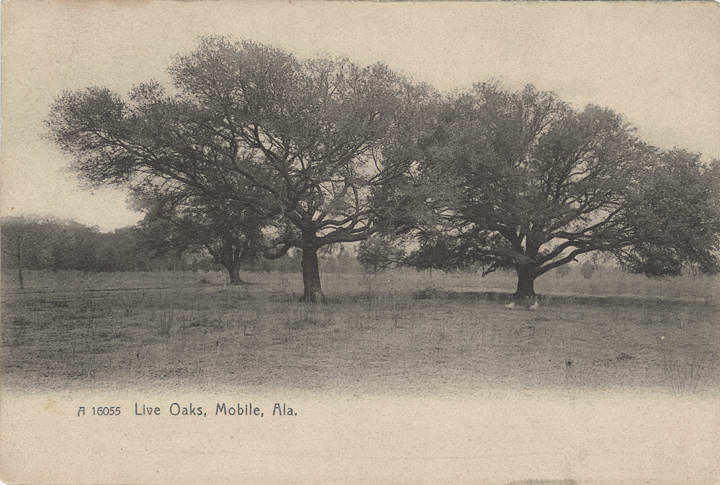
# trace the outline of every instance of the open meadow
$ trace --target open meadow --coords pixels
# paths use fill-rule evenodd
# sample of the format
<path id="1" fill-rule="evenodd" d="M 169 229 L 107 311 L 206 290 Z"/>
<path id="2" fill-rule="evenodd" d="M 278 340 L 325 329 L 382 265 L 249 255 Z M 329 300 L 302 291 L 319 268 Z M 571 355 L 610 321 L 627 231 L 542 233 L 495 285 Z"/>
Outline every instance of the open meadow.
<path id="1" fill-rule="evenodd" d="M 397 271 L 375 274 L 325 274 L 323 281 L 327 304 L 300 304 L 302 289 L 299 275 L 280 273 L 243 273 L 248 285 L 227 286 L 220 272 L 152 272 L 114 273 L 28 272 L 24 290 L 18 289 L 13 273 L 4 274 L 2 298 L 2 360 L 4 385 L 17 389 L 176 388 L 226 385 L 290 389 L 423 394 L 441 390 L 498 389 L 600 390 L 645 388 L 676 393 L 702 393 L 720 390 L 720 324 L 716 297 L 718 279 L 705 277 L 650 279 L 604 269 L 588 279 L 576 274 L 546 276 L 538 281 L 538 291 L 544 296 L 537 311 L 526 308 L 505 309 L 504 292 L 512 292 L 514 275 L 501 273 L 484 278 L 464 273 Z"/>

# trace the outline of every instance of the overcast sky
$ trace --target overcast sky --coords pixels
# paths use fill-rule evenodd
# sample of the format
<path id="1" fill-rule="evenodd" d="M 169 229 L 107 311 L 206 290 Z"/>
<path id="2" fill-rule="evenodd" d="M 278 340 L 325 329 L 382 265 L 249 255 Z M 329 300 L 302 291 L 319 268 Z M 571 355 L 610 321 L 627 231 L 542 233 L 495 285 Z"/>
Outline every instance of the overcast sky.
<path id="1" fill-rule="evenodd" d="M 706 158 L 720 158 L 720 7 L 712 3 L 585 3 L 363 3 L 159 2 L 40 2 L 11 0 L 2 4 L 2 164 L 0 171 L 0 211 L 2 215 L 35 214 L 69 218 L 108 230 L 135 223 L 140 217 L 128 209 L 123 191 L 106 189 L 93 193 L 80 187 L 67 168 L 69 160 L 42 136 L 49 105 L 60 91 L 100 84 L 124 93 L 134 84 L 152 78 L 166 81 L 166 69 L 175 54 L 193 49 L 200 34 L 218 33 L 275 44 L 302 56 L 339 53 L 363 64 L 383 60 L 395 69 L 445 90 L 468 87 L 474 82 L 496 77 L 512 88 L 531 82 L 542 89 L 552 90 L 579 108 L 590 102 L 608 106 L 624 114 L 648 141 L 662 147 L 679 146 L 703 153 Z"/>

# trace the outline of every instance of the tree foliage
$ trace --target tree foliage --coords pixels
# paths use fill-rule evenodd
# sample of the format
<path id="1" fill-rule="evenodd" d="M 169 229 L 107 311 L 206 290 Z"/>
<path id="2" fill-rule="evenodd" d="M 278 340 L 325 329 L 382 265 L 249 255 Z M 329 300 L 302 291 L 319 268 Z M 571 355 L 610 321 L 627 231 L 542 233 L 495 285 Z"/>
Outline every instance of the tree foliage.
<path id="1" fill-rule="evenodd" d="M 495 83 L 476 84 L 471 91 L 447 99 L 434 114 L 411 150 L 419 155 L 411 171 L 406 172 L 403 182 L 391 187 L 377 199 L 403 201 L 404 211 L 385 213 L 384 236 L 395 252 L 404 248 L 403 262 L 417 266 L 449 268 L 481 263 L 486 273 L 499 268 L 514 268 L 518 274 L 517 297 L 534 295 L 533 280 L 546 272 L 570 262 L 582 254 L 598 251 L 613 254 L 631 270 L 652 274 L 676 274 L 683 263 L 695 263 L 708 272 L 716 268 L 720 217 L 717 193 L 717 163 L 710 170 L 703 167 L 697 156 L 678 149 L 666 153 L 642 142 L 628 123 L 611 109 L 590 105 L 577 112 L 551 92 L 542 92 L 529 85 L 517 92 L 505 90 Z"/>
<path id="2" fill-rule="evenodd" d="M 379 157 L 379 149 L 388 131 L 397 124 L 416 89 L 381 63 L 362 68 L 345 59 L 323 58 L 300 60 L 285 51 L 249 41 L 236 43 L 221 37 L 206 37 L 195 51 L 177 58 L 169 70 L 175 86 L 172 94 L 153 82 L 135 87 L 126 99 L 101 87 L 63 93 L 53 104 L 48 122 L 55 143 L 74 157 L 75 170 L 88 181 L 99 184 L 114 183 L 142 191 L 179 192 L 202 201 L 205 206 L 239 206 L 267 222 L 273 236 L 267 256 L 279 256 L 292 247 L 302 249 L 305 298 L 312 301 L 322 297 L 316 251 L 327 244 L 363 240 L 373 232 L 368 196 L 371 188 L 387 182 L 392 173 Z"/>
<path id="3" fill-rule="evenodd" d="M 206 253 L 227 270 L 231 284 L 242 284 L 239 272 L 241 265 L 252 263 L 260 254 L 263 247 L 262 220 L 255 212 L 246 210 L 241 207 L 208 203 L 197 197 L 169 197 L 165 194 L 157 192 L 153 194 L 136 195 L 136 205 L 144 210 L 146 217 L 137 225 L 141 245 L 155 254 L 166 254 L 168 251 Z"/>
<path id="4" fill-rule="evenodd" d="M 666 152 L 644 143 L 630 124 L 612 110 L 591 104 L 578 111 L 554 95 L 529 85 L 518 91 L 505 90 L 497 83 L 479 83 L 466 92 L 444 96 L 399 76 L 382 63 L 363 67 L 341 58 L 300 59 L 285 51 L 253 42 L 234 42 L 222 37 L 205 37 L 194 51 L 177 57 L 169 70 L 174 86 L 149 82 L 138 85 L 125 97 L 100 87 L 65 92 L 54 101 L 47 123 L 55 143 L 73 157 L 74 171 L 91 184 L 117 184 L 140 195 L 146 215 L 144 227 L 160 247 L 204 247 L 232 273 L 241 254 L 281 257 L 293 247 L 300 252 L 306 302 L 322 299 L 317 251 L 342 243 L 366 241 L 359 250 L 360 259 L 375 270 L 393 264 L 445 268 L 480 266 L 485 273 L 511 267 L 518 273 L 517 297 L 533 296 L 535 278 L 591 252 L 611 254 L 630 270 L 652 275 L 676 274 L 687 264 L 709 273 L 718 269 L 720 210 L 718 206 L 718 163 L 703 165 L 699 155 L 677 149 Z"/>
<path id="5" fill-rule="evenodd" d="M 139 244 L 137 231 L 133 228 L 122 228 L 109 233 L 101 233 L 95 228 L 86 226 L 76 222 L 49 218 L 29 217 L 2 218 L 0 231 L 3 251 L 2 268 L 18 270 L 19 274 L 24 270 L 36 270 L 123 271 L 145 270 L 164 266 L 162 262 L 147 251 Z"/>
<path id="6" fill-rule="evenodd" d="M 720 225 L 720 163 L 716 160 L 707 165 L 702 163 L 700 155 L 679 149 L 667 151 L 655 150 L 652 169 L 643 177 L 639 192 L 632 201 L 632 208 L 628 216 L 636 230 L 634 236 L 636 244 L 618 248 L 613 253 L 625 268 L 633 272 L 645 274 L 649 276 L 679 275 L 684 267 L 692 267 L 704 273 L 716 273 L 720 268 L 718 260 Z"/>

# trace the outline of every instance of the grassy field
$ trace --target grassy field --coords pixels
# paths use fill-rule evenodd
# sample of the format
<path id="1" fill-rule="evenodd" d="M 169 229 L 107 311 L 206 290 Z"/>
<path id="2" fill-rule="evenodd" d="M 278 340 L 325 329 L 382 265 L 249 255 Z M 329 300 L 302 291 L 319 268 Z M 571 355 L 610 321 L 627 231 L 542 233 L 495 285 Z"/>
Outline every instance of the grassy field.
<path id="1" fill-rule="evenodd" d="M 28 272 L 25 290 L 18 289 L 12 273 L 3 275 L 2 310 L 2 374 L 4 385 L 19 389 L 166 387 L 237 385 L 267 388 L 328 389 L 361 393 L 413 393 L 484 388 L 589 390 L 650 388 L 675 393 L 699 393 L 720 391 L 720 324 L 716 297 L 718 280 L 706 277 L 652 280 L 616 272 L 600 272 L 588 280 L 575 273 L 562 278 L 549 275 L 537 282 L 539 292 L 550 295 L 626 295 L 634 299 L 609 298 L 600 303 L 579 303 L 569 299 L 543 302 L 539 310 L 506 309 L 502 301 L 488 301 L 467 291 L 512 291 L 515 282 L 512 274 L 499 274 L 483 279 L 474 275 L 434 272 L 397 271 L 375 275 L 326 274 L 323 283 L 329 304 L 307 305 L 297 302 L 302 290 L 299 274 L 244 274 L 250 284 L 238 287 L 225 286 L 222 273 L 186 272 L 93 274 Z M 449 298 L 437 289 L 464 293 L 464 298 Z"/>

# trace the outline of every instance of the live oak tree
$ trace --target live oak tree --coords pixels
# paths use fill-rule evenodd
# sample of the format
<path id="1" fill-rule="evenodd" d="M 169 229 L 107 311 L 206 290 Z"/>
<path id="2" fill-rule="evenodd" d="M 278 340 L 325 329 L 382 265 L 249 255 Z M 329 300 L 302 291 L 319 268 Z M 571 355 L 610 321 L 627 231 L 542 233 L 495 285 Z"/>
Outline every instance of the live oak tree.
<path id="1" fill-rule="evenodd" d="M 206 37 L 192 53 L 178 57 L 169 70 L 175 86 L 170 91 L 151 81 L 134 88 L 127 99 L 100 87 L 63 93 L 52 106 L 48 124 L 56 143 L 74 157 L 75 170 L 88 181 L 101 184 L 111 183 L 130 187 L 151 186 L 155 190 L 182 190 L 219 206 L 240 206 L 268 223 L 272 244 L 265 252 L 266 257 L 279 257 L 292 247 L 301 249 L 305 302 L 323 299 L 316 251 L 327 244 L 365 240 L 373 231 L 369 193 L 395 175 L 380 158 L 384 136 L 399 120 L 414 91 L 412 85 L 381 64 L 361 68 L 345 59 L 324 58 L 300 60 L 288 52 L 253 42 L 233 42 L 221 37 Z"/>
<path id="2" fill-rule="evenodd" d="M 536 277 L 594 251 L 615 255 L 628 269 L 649 274 L 677 274 L 682 264 L 695 264 L 705 271 L 716 271 L 720 219 L 717 162 L 708 168 L 700 162 L 699 156 L 679 150 L 664 152 L 644 144 L 621 116 L 606 108 L 590 105 L 578 113 L 551 93 L 528 86 L 518 92 L 504 90 L 497 83 L 485 83 L 441 103 L 409 149 L 417 158 L 402 180 L 377 195 L 380 207 L 391 201 L 404 210 L 384 212 L 383 241 L 369 240 L 360 253 L 366 262 L 375 265 L 384 259 L 414 266 L 448 268 L 480 264 L 485 274 L 500 268 L 513 268 L 518 275 L 516 298 L 533 297 Z"/>
<path id="3" fill-rule="evenodd" d="M 255 212 L 229 204 L 221 205 L 212 201 L 208 202 L 199 197 L 178 194 L 156 193 L 136 195 L 136 207 L 145 211 L 145 216 L 138 225 L 140 240 L 143 247 L 161 255 L 169 251 L 186 252 L 208 252 L 216 262 L 227 270 L 231 284 L 236 285 L 244 283 L 239 274 L 242 263 L 254 261 L 260 254 L 263 248 L 262 221 Z"/>
<path id="4" fill-rule="evenodd" d="M 720 161 L 714 160 L 707 164 L 703 163 L 699 154 L 676 148 L 668 151 L 655 151 L 653 168 L 641 179 L 640 189 L 630 203 L 628 215 L 635 229 L 634 237 L 639 243 L 618 248 L 612 252 L 624 267 L 632 271 L 652 276 L 679 275 L 684 266 L 706 273 L 717 273 L 720 269 L 718 258 L 720 226 Z"/>

